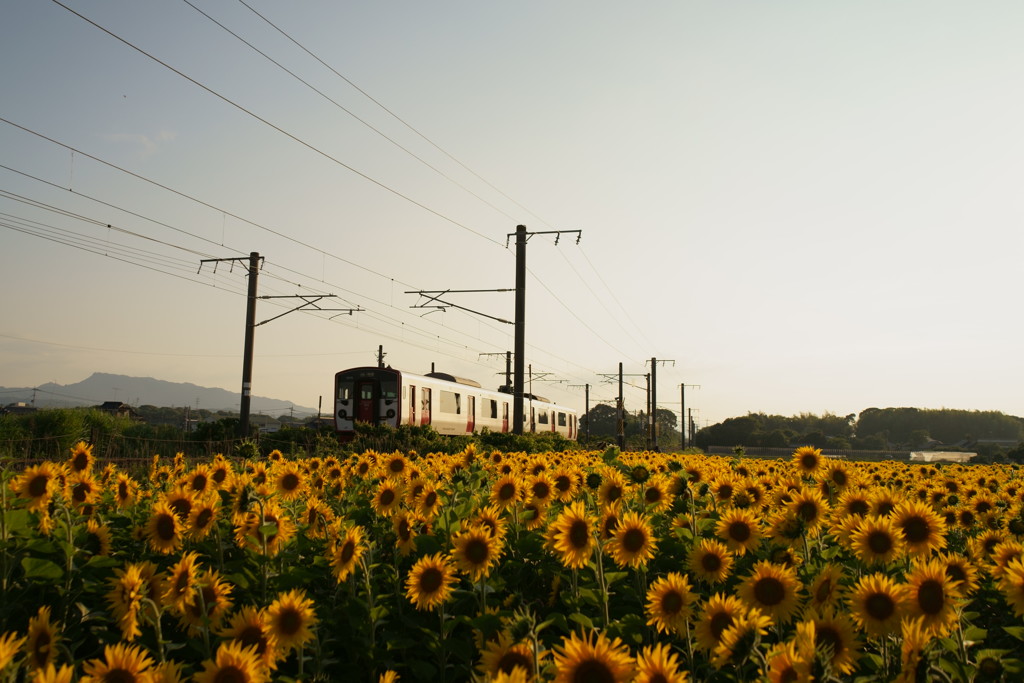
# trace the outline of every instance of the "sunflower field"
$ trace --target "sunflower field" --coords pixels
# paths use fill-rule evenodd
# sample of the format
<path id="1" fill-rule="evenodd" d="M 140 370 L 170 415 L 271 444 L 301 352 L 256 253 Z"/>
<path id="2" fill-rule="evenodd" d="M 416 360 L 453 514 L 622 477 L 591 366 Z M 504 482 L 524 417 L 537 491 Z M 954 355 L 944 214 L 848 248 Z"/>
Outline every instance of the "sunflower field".
<path id="1" fill-rule="evenodd" d="M 342 452 L 192 462 L 155 456 L 150 466 L 134 473 L 95 460 L 91 446 L 80 442 L 65 460 L 3 470 L 0 527 L 0 682 L 235 683 L 274 681 L 638 681 L 991 681 L 1024 679 L 1024 480 L 1015 466 L 866 463 L 827 458 L 814 448 L 798 448 L 787 461 L 644 452 L 484 452 L 470 446 L 460 453 Z"/>

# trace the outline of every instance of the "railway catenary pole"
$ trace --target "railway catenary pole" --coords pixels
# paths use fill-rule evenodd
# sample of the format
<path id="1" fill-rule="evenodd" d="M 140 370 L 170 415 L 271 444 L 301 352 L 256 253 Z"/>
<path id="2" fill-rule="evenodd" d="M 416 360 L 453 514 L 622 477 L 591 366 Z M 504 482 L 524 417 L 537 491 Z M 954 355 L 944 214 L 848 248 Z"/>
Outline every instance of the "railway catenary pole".
<path id="1" fill-rule="evenodd" d="M 617 412 L 617 442 L 620 450 L 625 450 L 624 406 L 623 391 L 623 363 L 619 362 L 618 383 Z"/>
<path id="2" fill-rule="evenodd" d="M 527 231 L 525 225 L 517 225 L 515 234 L 516 238 L 515 313 L 514 322 L 515 327 L 514 344 L 513 433 L 519 435 L 523 434 L 524 408 L 525 328 L 525 319 L 526 259 Z"/>
<path id="3" fill-rule="evenodd" d="M 686 411 L 685 402 L 685 388 L 688 386 L 692 388 L 700 388 L 701 385 L 687 385 L 684 383 L 680 385 L 681 393 L 681 400 L 680 419 L 685 422 L 681 427 L 681 446 L 684 451 L 687 446 L 687 433 L 690 429 L 690 419 Z M 690 441 L 692 444 L 692 434 L 690 437 Z"/>
<path id="4" fill-rule="evenodd" d="M 659 450 L 657 434 L 657 422 L 656 418 L 657 402 L 657 389 L 656 370 L 658 363 L 671 363 L 675 366 L 675 360 L 660 360 L 653 357 L 649 360 L 651 365 L 649 418 L 651 448 L 655 451 Z"/>
<path id="5" fill-rule="evenodd" d="M 241 438 L 249 438 L 254 346 L 255 328 L 266 323 L 298 310 L 339 311 L 350 314 L 364 310 L 360 308 L 347 309 L 323 308 L 317 303 L 326 298 L 336 298 L 335 294 L 311 294 L 268 296 L 257 296 L 258 287 L 257 283 L 259 270 L 263 259 L 258 252 L 251 252 L 248 258 L 242 257 L 235 257 L 200 260 L 200 273 L 204 263 L 214 263 L 214 273 L 220 262 L 243 262 L 248 260 L 248 290 L 243 358 L 242 387 L 240 402 L 240 415 L 238 431 Z M 257 299 L 282 299 L 295 298 L 302 299 L 304 303 L 269 319 L 256 323 L 255 319 Z"/>

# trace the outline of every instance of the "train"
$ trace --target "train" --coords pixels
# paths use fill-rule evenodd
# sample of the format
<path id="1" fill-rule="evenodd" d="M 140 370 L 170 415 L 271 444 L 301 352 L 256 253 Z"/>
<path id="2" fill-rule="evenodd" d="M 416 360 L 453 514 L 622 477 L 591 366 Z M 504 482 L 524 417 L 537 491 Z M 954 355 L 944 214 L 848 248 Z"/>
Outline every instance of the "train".
<path id="1" fill-rule="evenodd" d="M 501 387 L 495 391 L 486 390 L 476 381 L 434 371 L 421 375 L 399 371 L 390 367 L 354 367 L 335 374 L 334 415 L 335 429 L 342 441 L 354 438 L 356 422 L 395 427 L 402 425 L 430 426 L 443 435 L 472 434 L 486 429 L 492 432 L 511 432 L 513 428 L 512 409 L 514 397 L 509 387 Z M 576 411 L 532 394 L 524 394 L 523 403 L 524 410 L 523 433 L 555 432 L 574 441 L 578 434 L 578 416 Z"/>

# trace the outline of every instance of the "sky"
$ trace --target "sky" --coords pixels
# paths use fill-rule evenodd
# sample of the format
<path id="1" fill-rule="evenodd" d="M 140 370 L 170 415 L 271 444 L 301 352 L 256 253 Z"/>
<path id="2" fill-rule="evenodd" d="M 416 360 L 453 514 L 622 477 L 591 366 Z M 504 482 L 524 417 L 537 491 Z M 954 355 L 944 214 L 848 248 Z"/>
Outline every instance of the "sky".
<path id="1" fill-rule="evenodd" d="M 415 290 L 509 290 L 515 283 L 514 231 L 519 223 L 536 233 L 527 244 L 526 362 L 535 375 L 532 392 L 577 409 L 614 399 L 622 362 L 627 410 L 642 410 L 654 358 L 658 406 L 678 412 L 683 398 L 698 427 L 752 412 L 852 414 L 870 407 L 952 408 L 1024 414 L 1023 318 L 1019 312 L 1024 124 L 1023 4 L 1014 0 L 976 5 L 938 0 L 835 2 L 470 2 L 280 3 L 267 0 L 12 0 L 0 11 L 0 387 L 72 384 L 100 371 L 240 390 L 247 287 L 244 264 L 252 251 L 263 257 L 257 319 L 252 393 L 307 406 L 330 405 L 334 372 L 375 363 L 381 345 L 389 365 L 415 374 L 438 369 L 497 387 L 514 340 L 511 292 L 450 292 L 442 300 L 476 311 L 427 309 Z M 298 310 L 299 296 L 321 296 L 320 311 Z"/>

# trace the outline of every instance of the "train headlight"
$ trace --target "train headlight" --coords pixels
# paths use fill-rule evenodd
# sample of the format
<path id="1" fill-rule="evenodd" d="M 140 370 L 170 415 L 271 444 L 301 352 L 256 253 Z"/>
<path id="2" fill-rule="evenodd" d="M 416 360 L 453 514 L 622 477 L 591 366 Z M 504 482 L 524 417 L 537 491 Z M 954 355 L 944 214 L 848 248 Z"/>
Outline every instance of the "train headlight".
<path id="1" fill-rule="evenodd" d="M 389 409 L 386 414 L 386 418 L 391 418 L 395 417 L 395 410 L 391 409 Z"/>
<path id="2" fill-rule="evenodd" d="M 342 409 L 338 411 L 338 417 L 341 419 L 347 419 L 347 411 L 343 409 Z"/>

